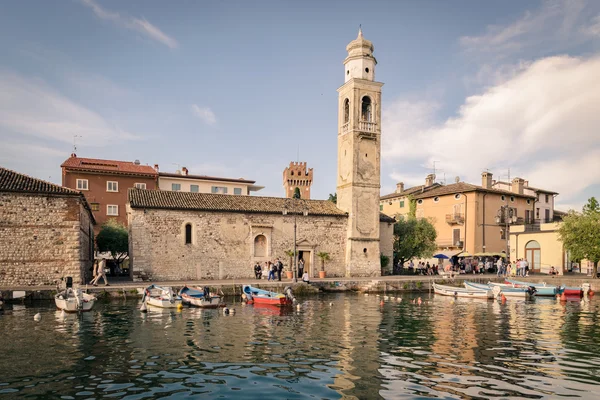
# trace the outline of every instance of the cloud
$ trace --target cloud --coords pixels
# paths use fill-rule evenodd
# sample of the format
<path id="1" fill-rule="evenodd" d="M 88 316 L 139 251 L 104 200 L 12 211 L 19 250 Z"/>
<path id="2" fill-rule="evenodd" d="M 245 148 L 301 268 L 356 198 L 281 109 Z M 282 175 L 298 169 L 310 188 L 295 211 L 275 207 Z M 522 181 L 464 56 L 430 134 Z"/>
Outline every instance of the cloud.
<path id="1" fill-rule="evenodd" d="M 115 125 L 96 113 L 62 95 L 39 79 L 27 78 L 15 73 L 0 71 L 0 131 L 4 130 L 20 135 L 26 135 L 63 142 L 71 143 L 74 135 L 81 135 L 86 145 L 95 146 L 107 145 L 117 140 L 135 140 L 137 136 Z"/>
<path id="2" fill-rule="evenodd" d="M 582 28 L 582 32 L 587 35 L 594 37 L 600 38 L 600 14 L 598 14 L 595 18 L 594 17 L 589 25 Z"/>
<path id="3" fill-rule="evenodd" d="M 215 125 L 217 121 L 214 113 L 210 108 L 206 107 L 199 107 L 198 105 L 194 104 L 191 107 L 193 114 L 199 118 L 205 123 L 209 125 Z"/>
<path id="4" fill-rule="evenodd" d="M 142 19 L 138 18 L 121 16 L 119 13 L 110 11 L 103 8 L 93 0 L 80 0 L 83 4 L 91 8 L 96 16 L 102 19 L 110 21 L 121 27 L 140 33 L 171 48 L 177 48 L 179 45 L 177 41 L 163 32 L 158 28 L 143 18 Z"/>
<path id="5" fill-rule="evenodd" d="M 448 176 L 459 175 L 466 181 L 480 183 L 480 173 L 487 168 L 496 173 L 496 178 L 510 166 L 513 177 L 518 175 L 529 180 L 532 186 L 545 188 L 561 192 L 560 201 L 570 201 L 588 186 L 600 183 L 600 176 L 597 172 L 600 158 L 600 114 L 597 109 L 600 102 L 600 57 L 582 58 L 559 56 L 544 58 L 532 63 L 507 81 L 491 86 L 480 94 L 467 97 L 455 115 L 440 122 L 435 120 L 438 104 L 431 102 L 410 102 L 400 98 L 383 110 L 383 161 L 404 170 L 415 162 L 430 166 L 435 159 Z M 394 179 L 402 180 L 398 173 Z"/>

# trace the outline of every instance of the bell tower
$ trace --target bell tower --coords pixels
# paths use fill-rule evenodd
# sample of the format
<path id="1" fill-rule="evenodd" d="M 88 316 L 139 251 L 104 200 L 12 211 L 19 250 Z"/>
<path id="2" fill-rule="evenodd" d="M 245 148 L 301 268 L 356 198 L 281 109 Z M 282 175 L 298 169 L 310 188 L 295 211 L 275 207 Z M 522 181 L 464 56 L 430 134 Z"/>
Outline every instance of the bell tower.
<path id="1" fill-rule="evenodd" d="M 379 218 L 381 131 L 381 90 L 383 83 L 375 82 L 375 68 L 377 61 L 373 55 L 374 45 L 364 38 L 360 29 L 357 38 L 346 46 L 348 55 L 344 61 L 344 71 L 345 83 L 339 88 L 338 142 L 337 206 L 348 213 L 348 226 L 346 240 L 346 277 L 364 276 L 380 276 L 380 223 Z"/>

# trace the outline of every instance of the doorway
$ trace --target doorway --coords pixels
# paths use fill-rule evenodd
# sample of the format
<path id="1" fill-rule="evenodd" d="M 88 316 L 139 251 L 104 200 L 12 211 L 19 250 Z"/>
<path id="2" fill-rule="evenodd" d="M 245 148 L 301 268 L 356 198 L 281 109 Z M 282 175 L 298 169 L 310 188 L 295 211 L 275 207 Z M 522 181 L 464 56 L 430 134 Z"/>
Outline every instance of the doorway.
<path id="1" fill-rule="evenodd" d="M 530 268 L 535 272 L 541 272 L 541 249 L 539 243 L 536 241 L 529 241 L 525 247 L 525 257 L 529 264 Z"/>
<path id="2" fill-rule="evenodd" d="M 310 277 L 315 277 L 314 273 L 312 266 L 312 251 L 308 250 L 299 250 L 298 253 L 298 262 L 302 259 L 304 262 L 304 272 L 308 273 L 309 278 Z M 303 276 L 298 276 L 299 280 Z"/>

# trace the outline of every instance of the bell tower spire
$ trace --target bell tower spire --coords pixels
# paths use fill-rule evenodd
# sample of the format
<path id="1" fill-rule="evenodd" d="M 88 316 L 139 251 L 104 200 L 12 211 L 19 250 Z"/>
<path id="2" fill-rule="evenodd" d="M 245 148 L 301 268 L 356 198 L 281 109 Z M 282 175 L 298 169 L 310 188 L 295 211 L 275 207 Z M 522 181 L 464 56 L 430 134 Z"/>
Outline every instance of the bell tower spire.
<path id="1" fill-rule="evenodd" d="M 348 55 L 344 61 L 344 72 L 345 82 L 338 90 L 339 96 L 337 206 L 348 213 L 348 227 L 346 239 L 346 275 L 350 277 L 357 276 L 380 276 L 380 239 L 379 212 L 381 133 L 381 90 L 383 83 L 375 82 L 375 68 L 377 61 L 373 55 L 374 45 L 363 37 L 360 27 L 358 37 L 346 46 Z"/>

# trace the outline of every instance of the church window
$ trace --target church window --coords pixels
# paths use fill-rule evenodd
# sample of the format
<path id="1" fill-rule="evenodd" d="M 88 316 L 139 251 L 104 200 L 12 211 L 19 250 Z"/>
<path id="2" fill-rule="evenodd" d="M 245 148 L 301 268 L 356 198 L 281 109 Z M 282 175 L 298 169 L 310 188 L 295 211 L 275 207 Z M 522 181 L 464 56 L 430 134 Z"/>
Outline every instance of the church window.
<path id="1" fill-rule="evenodd" d="M 254 256 L 257 257 L 266 257 L 267 255 L 267 237 L 261 234 L 257 235 L 254 241 Z"/>
<path id="2" fill-rule="evenodd" d="M 349 121 L 349 110 L 350 112 L 349 103 L 349 99 L 345 99 L 344 104 L 344 123 L 348 123 Z"/>
<path id="3" fill-rule="evenodd" d="M 361 112 L 361 118 L 362 120 L 367 122 L 371 122 L 372 118 L 372 105 L 370 97 L 366 96 L 365 95 L 362 99 Z"/>
<path id="4" fill-rule="evenodd" d="M 369 73 L 369 68 L 365 68 L 365 72 L 368 73 Z"/>
<path id="5" fill-rule="evenodd" d="M 189 223 L 188 222 L 185 226 L 185 244 L 191 244 L 192 242 L 192 225 Z"/>
<path id="6" fill-rule="evenodd" d="M 295 175 L 294 174 L 293 170 L 292 172 L 291 170 L 291 176 Z"/>

